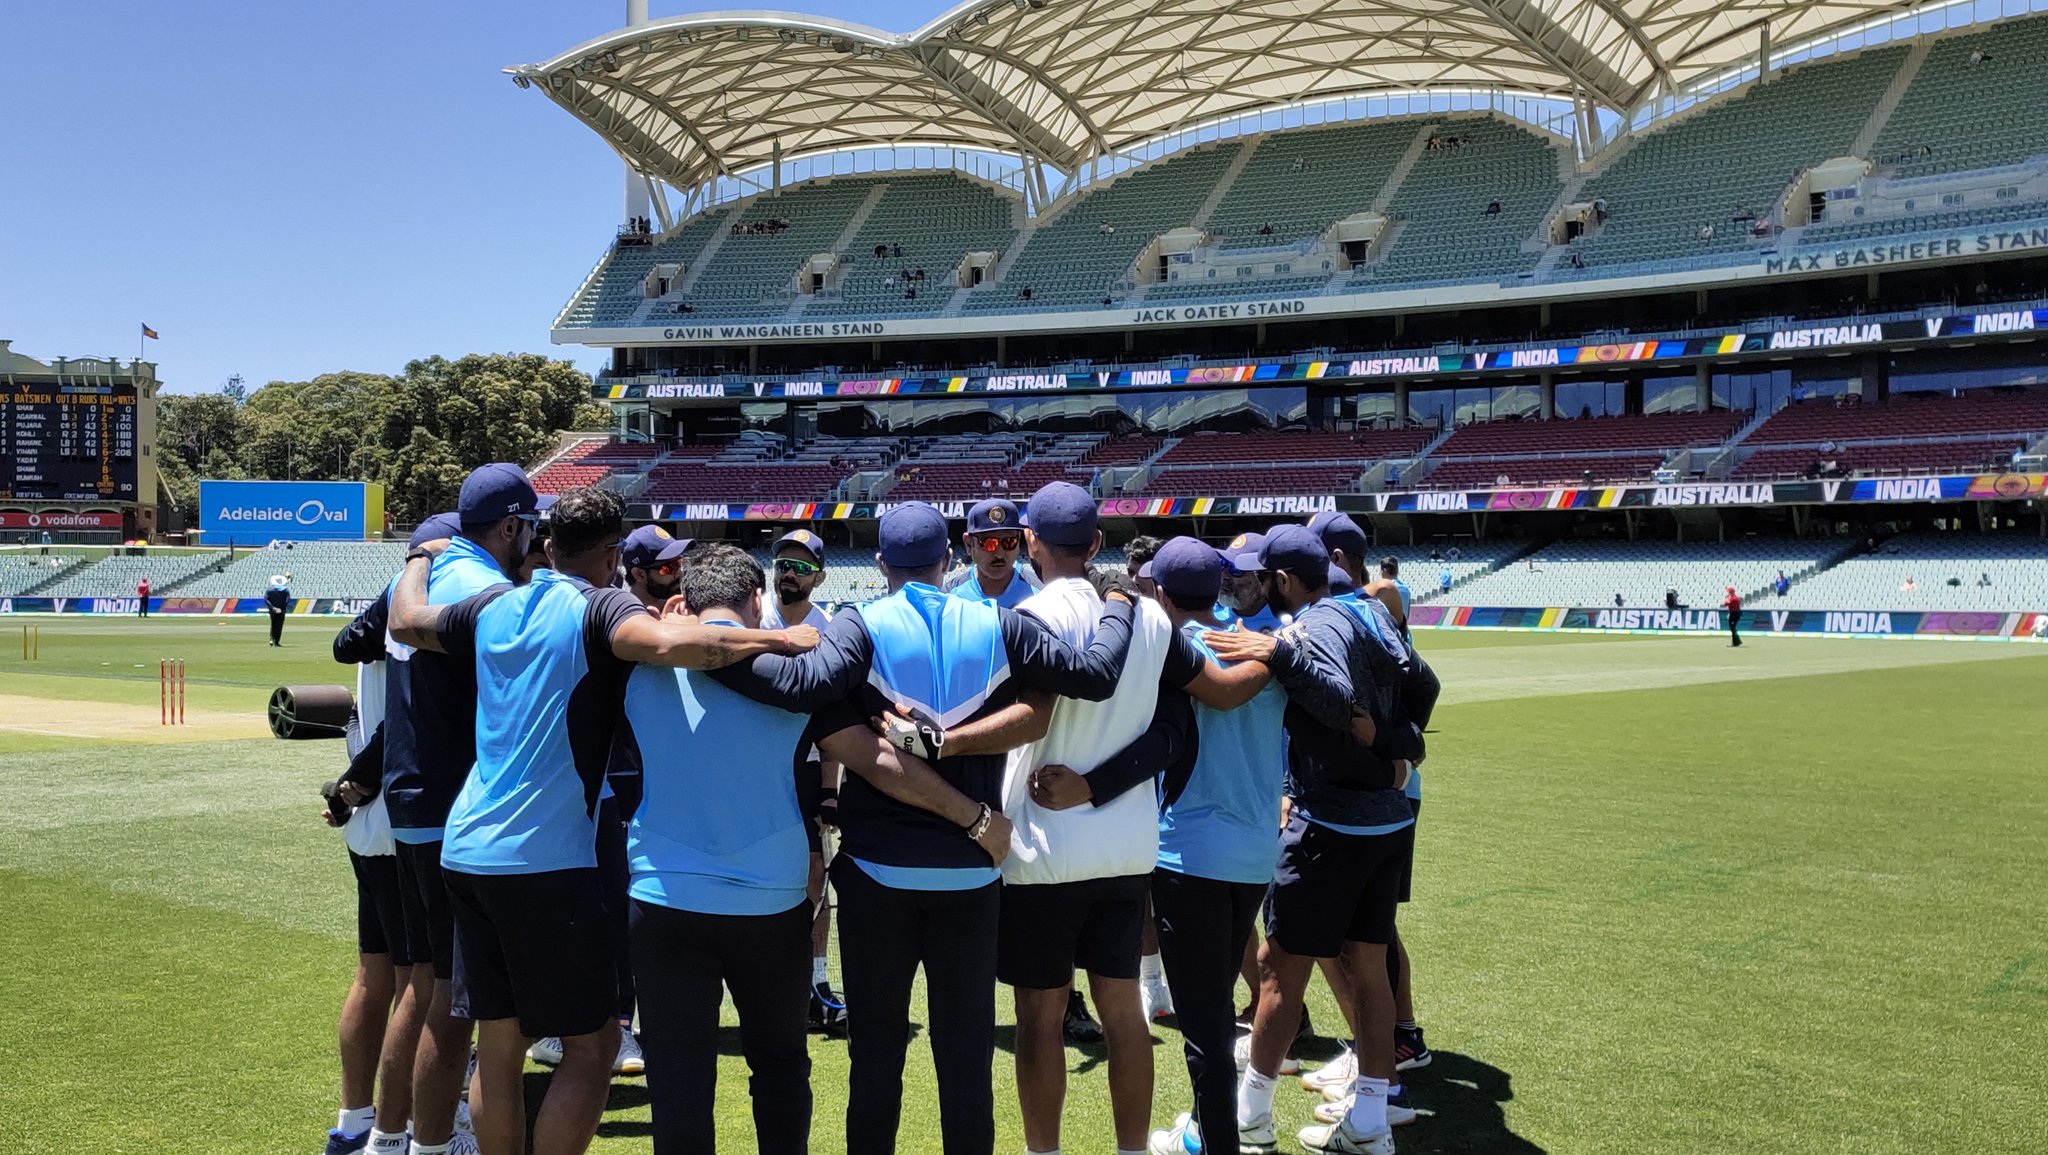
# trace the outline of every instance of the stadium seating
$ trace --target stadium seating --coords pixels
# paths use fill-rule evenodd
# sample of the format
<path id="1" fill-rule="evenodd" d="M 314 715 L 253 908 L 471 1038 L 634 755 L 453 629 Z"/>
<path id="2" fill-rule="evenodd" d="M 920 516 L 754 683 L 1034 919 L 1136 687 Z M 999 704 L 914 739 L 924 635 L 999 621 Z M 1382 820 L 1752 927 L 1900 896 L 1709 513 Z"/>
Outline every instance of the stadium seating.
<path id="1" fill-rule="evenodd" d="M 1521 251 L 1522 242 L 1532 239 L 1555 204 L 1562 187 L 1557 153 L 1551 143 L 1522 126 L 1488 117 L 1443 121 L 1434 132 L 1441 141 L 1459 141 L 1458 145 L 1424 150 L 1388 205 L 1387 212 L 1397 228 L 1379 260 L 1353 273 L 1354 290 L 1428 280 L 1496 278 L 1534 267 L 1541 254 Z M 1497 200 L 1499 212 L 1487 211 Z"/>
<path id="2" fill-rule="evenodd" d="M 200 575 L 221 570 L 227 563 L 227 552 L 171 553 L 158 551 L 143 555 L 116 554 L 71 571 L 57 582 L 38 591 L 46 597 L 135 597 L 138 580 L 145 576 L 149 577 L 153 597 L 182 592 L 181 587 Z"/>
<path id="3" fill-rule="evenodd" d="M 1618 542 L 1558 542 L 1457 587 L 1447 596 L 1436 599 L 1444 604 L 1525 607 L 1578 606 L 1612 606 L 1617 592 L 1629 608 L 1662 608 L 1666 589 L 1676 589 L 1680 602 L 1693 607 L 1718 607 L 1730 585 L 1749 598 L 1768 587 L 1780 570 L 1793 578 L 1841 554 L 1848 544 L 1839 540 L 1748 539 L 1727 543 Z"/>
<path id="4" fill-rule="evenodd" d="M 1626 454 L 1583 457 L 1496 457 L 1442 461 L 1427 473 L 1420 484 L 1432 488 L 1487 488 L 1511 486 L 1567 486 L 1645 481 L 1664 461 L 1662 454 Z"/>
<path id="5" fill-rule="evenodd" d="M 1786 597 L 1759 599 L 1758 609 L 2015 612 L 2048 610 L 2048 541 L 2024 534 L 1950 534 L 1902 535 L 1886 541 L 1875 555 L 1859 550 L 1835 566 L 1795 582 Z"/>
<path id="6" fill-rule="evenodd" d="M 1896 445 L 1849 445 L 1827 450 L 1810 447 L 1760 449 L 1743 458 L 1730 475 L 1737 479 L 1792 479 L 1804 477 L 1878 476 L 1954 472 L 1971 473 L 1995 470 L 2007 464 L 2014 446 L 2010 439 L 1928 442 Z"/>
<path id="7" fill-rule="evenodd" d="M 644 304 L 644 279 L 657 263 L 691 264 L 722 225 L 724 213 L 716 211 L 697 217 L 652 245 L 628 244 L 615 245 L 601 262 L 589 284 L 574 298 L 561 320 L 564 325 L 602 327 L 628 324 Z"/>
<path id="8" fill-rule="evenodd" d="M 1089 193 L 1028 235 L 1015 261 L 1000 282 L 976 288 L 966 308 L 975 313 L 1098 307 L 1105 296 L 1113 295 L 1141 251 L 1163 232 L 1187 226 L 1245 144 L 1238 141 L 1187 151 L 1121 177 Z M 1018 296 L 1027 289 L 1033 294 L 1028 302 Z"/>
<path id="9" fill-rule="evenodd" d="M 28 553 L 0 556 L 0 597 L 20 596 L 54 581 L 84 563 L 83 557 L 75 554 L 49 554 Z"/>
<path id="10" fill-rule="evenodd" d="M 1756 244 L 1738 214 L 1771 217 L 1781 196 L 1801 170 L 1846 153 L 1906 56 L 1905 46 L 1871 50 L 1848 59 L 1806 65 L 1646 133 L 1583 186 L 1577 200 L 1605 202 L 1609 219 L 1592 235 L 1576 243 L 1589 268 L 1656 259 L 1733 253 Z M 1700 236 L 1705 226 L 1712 226 L 1712 236 Z"/>
<path id="11" fill-rule="evenodd" d="M 2038 106 L 2043 84 L 2042 63 L 2048 56 L 2048 19 L 2034 18 L 1976 30 L 1936 41 L 1872 149 L 1875 160 L 1891 163 L 1899 177 L 1910 177 L 2005 165 L 2048 152 L 2048 126 L 2029 111 Z M 1971 59 L 1977 51 L 1987 55 L 1980 64 Z"/>
<path id="12" fill-rule="evenodd" d="M 1250 158 L 1205 223 L 1205 230 L 1225 249 L 1257 248 L 1320 237 L 1335 221 L 1368 208 L 1424 122 L 1413 119 L 1291 131 L 1266 137 L 1255 143 Z M 1279 291 L 1268 283 L 1265 291 Z M 1159 299 L 1155 290 L 1147 300 Z"/>
<path id="13" fill-rule="evenodd" d="M 1277 465 L 1184 467 L 1155 470 L 1140 488 L 1126 489 L 1127 496 L 1230 496 L 1286 494 L 1321 495 L 1352 491 L 1364 469 L 1360 464 L 1337 465 L 1297 462 Z"/>
<path id="14" fill-rule="evenodd" d="M 1743 423 L 1745 414 L 1726 411 L 1583 418 L 1560 417 L 1550 420 L 1502 420 L 1461 425 L 1431 456 L 1438 458 L 1457 458 L 1499 454 L 1528 456 L 1537 453 L 1587 453 L 1638 450 L 1670 451 L 1688 447 L 1718 445 L 1733 435 Z"/>
<path id="15" fill-rule="evenodd" d="M 1883 403 L 1857 403 L 1827 399 L 1791 403 L 1781 408 L 1743 441 L 1745 445 L 1844 443 L 1871 440 L 1973 435 L 2001 436 L 2013 441 L 2048 433 L 2048 387 L 2016 390 L 1971 390 L 1958 394 L 1901 392 Z"/>
<path id="16" fill-rule="evenodd" d="M 616 474 L 630 475 L 645 472 L 664 455 L 664 446 L 645 442 L 619 442 L 593 439 L 578 442 L 533 472 L 531 478 L 537 492 L 544 494 L 558 494 L 571 488 L 599 483 Z"/>
<path id="17" fill-rule="evenodd" d="M 805 316 L 907 316 L 938 313 L 947 305 L 956 287 L 954 274 L 968 252 L 1008 250 L 1016 232 L 1014 203 L 988 187 L 951 174 L 921 174 L 888 178 L 886 191 L 840 255 L 845 269 L 835 293 L 811 301 Z M 901 273 L 921 267 L 926 279 L 914 285 L 916 298 L 908 298 Z M 888 246 L 890 256 L 875 257 L 877 246 Z"/>
<path id="18" fill-rule="evenodd" d="M 1160 466 L 1254 462 L 1298 463 L 1355 462 L 1411 456 L 1430 439 L 1425 430 L 1383 430 L 1351 432 L 1292 430 L 1285 429 L 1228 433 L 1198 432 L 1182 438 L 1157 459 Z"/>
<path id="19" fill-rule="evenodd" d="M 383 592 L 403 565 L 406 547 L 404 542 L 296 542 L 288 547 L 278 544 L 242 553 L 238 559 L 218 572 L 203 576 L 176 591 L 182 596 L 222 598 L 257 598 L 268 588 L 272 575 L 287 575 L 293 598 L 338 599 L 374 598 Z"/>
<path id="20" fill-rule="evenodd" d="M 697 275 L 687 294 L 670 293 L 677 304 L 687 304 L 698 318 L 779 316 L 795 300 L 795 278 L 803 262 L 816 254 L 829 252 L 876 183 L 863 178 L 810 183 L 776 196 L 762 196 L 746 206 L 729 236 Z M 786 220 L 787 227 L 775 232 L 748 232 L 743 230 Z"/>

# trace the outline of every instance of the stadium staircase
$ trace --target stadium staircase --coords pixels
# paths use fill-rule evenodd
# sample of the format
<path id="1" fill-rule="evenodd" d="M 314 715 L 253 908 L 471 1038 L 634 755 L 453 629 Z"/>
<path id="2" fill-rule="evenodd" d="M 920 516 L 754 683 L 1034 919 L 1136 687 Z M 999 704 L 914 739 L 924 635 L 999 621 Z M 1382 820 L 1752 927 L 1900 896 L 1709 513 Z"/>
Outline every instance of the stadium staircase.
<path id="1" fill-rule="evenodd" d="M 27 596 L 55 583 L 84 563 L 82 555 L 66 554 L 12 553 L 0 558 L 0 597 Z"/>
<path id="2" fill-rule="evenodd" d="M 1242 149 L 1217 181 L 1216 186 L 1209 196 L 1195 212 L 1189 222 L 1190 227 L 1203 230 L 1217 209 L 1224 201 L 1239 178 L 1259 150 L 1255 147 Z"/>
<path id="3" fill-rule="evenodd" d="M 150 579 L 152 597 L 170 595 L 207 576 L 221 572 L 229 564 L 226 551 L 198 553 L 170 553 L 153 551 L 145 554 L 113 554 L 83 566 L 71 569 L 55 579 L 41 584 L 32 591 L 37 596 L 72 598 L 131 598 L 135 596 L 138 582 L 144 575 Z"/>
<path id="4" fill-rule="evenodd" d="M 1869 159 L 1886 126 L 1901 103 L 1931 52 L 1933 43 L 1923 40 L 1911 45 L 1897 73 L 1892 79 L 1851 146 L 1847 155 Z"/>
<path id="5" fill-rule="evenodd" d="M 750 200 L 743 200 L 734 204 L 731 210 L 722 217 L 699 218 L 712 220 L 715 229 L 685 271 L 684 277 L 671 288 L 671 295 L 686 297 L 693 291 L 705 271 L 716 259 L 751 204 Z"/>
<path id="6" fill-rule="evenodd" d="M 1428 139 L 1439 126 L 1436 121 L 1427 121 L 1417 127 L 1407 147 L 1388 174 L 1375 196 L 1368 206 L 1369 211 L 1384 213 L 1426 150 Z"/>

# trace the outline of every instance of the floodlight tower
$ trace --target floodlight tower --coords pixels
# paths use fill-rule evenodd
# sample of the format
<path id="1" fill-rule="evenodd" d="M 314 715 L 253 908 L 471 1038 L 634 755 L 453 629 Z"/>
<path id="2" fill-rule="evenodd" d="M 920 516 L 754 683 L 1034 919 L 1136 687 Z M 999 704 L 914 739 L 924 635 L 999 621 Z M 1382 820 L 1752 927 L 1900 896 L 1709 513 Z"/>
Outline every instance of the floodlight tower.
<path id="1" fill-rule="evenodd" d="M 646 179 L 627 162 L 621 161 L 625 168 L 624 219 L 629 224 L 637 219 L 651 217 L 650 198 Z M 626 0 L 626 26 L 630 29 L 646 25 L 649 21 L 647 0 Z"/>

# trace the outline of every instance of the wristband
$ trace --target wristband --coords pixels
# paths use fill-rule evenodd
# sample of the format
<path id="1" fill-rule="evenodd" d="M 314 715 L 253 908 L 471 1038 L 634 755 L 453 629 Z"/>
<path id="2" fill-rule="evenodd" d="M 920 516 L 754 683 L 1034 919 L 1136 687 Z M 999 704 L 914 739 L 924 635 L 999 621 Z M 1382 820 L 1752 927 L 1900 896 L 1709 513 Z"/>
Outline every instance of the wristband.
<path id="1" fill-rule="evenodd" d="M 977 820 L 968 828 L 970 838 L 978 842 L 987 832 L 992 822 L 994 812 L 988 804 L 982 803 Z"/>
<path id="2" fill-rule="evenodd" d="M 405 560 L 408 563 L 414 560 L 424 559 L 430 562 L 433 560 L 434 554 L 422 547 L 415 547 L 407 553 Z"/>

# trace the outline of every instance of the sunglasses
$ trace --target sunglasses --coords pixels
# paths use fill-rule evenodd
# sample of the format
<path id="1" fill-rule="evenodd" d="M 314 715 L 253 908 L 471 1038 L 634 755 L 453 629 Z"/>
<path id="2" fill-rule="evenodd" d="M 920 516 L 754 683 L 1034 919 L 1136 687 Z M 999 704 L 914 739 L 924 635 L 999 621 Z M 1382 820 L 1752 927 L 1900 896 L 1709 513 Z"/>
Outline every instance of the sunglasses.
<path id="1" fill-rule="evenodd" d="M 1023 539 L 1021 533 L 1013 533 L 979 534 L 976 539 L 979 546 L 985 552 L 993 553 L 1002 550 L 1015 550 L 1021 548 Z"/>
<path id="2" fill-rule="evenodd" d="M 652 567 L 651 572 L 664 576 L 673 576 L 679 572 L 681 567 L 680 560 L 676 559 Z"/>
<path id="3" fill-rule="evenodd" d="M 821 572 L 822 566 L 814 563 L 791 558 L 774 559 L 773 565 L 778 573 L 785 573 L 800 577 L 806 577 Z"/>

